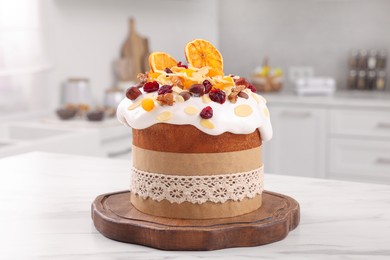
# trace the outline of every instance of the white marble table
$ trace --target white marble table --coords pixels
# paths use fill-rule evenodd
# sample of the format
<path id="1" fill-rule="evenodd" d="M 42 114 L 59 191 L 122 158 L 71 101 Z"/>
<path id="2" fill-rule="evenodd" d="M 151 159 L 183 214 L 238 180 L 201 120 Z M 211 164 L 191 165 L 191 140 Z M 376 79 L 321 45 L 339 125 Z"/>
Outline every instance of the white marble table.
<path id="1" fill-rule="evenodd" d="M 259 247 L 247 248 L 237 248 L 206 252 L 174 252 L 157 250 L 141 246 L 116 242 L 103 237 L 94 227 L 90 215 L 90 205 L 94 198 L 102 193 L 127 189 L 129 184 L 129 172 L 130 164 L 126 161 L 43 153 L 32 153 L 0 160 L 0 259 L 164 259 L 310 259 L 390 259 L 390 186 L 271 175 L 266 175 L 266 189 L 292 196 L 301 203 L 301 224 L 296 230 L 292 231 L 286 239 L 279 242 Z"/>

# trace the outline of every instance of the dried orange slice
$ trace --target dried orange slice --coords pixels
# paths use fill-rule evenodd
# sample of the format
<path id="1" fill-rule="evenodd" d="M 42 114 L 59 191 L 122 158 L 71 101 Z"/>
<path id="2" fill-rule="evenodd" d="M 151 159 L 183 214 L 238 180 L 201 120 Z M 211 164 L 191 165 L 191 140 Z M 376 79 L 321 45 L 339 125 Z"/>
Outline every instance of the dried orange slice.
<path id="1" fill-rule="evenodd" d="M 167 68 L 171 68 L 177 65 L 177 62 L 173 57 L 166 53 L 162 52 L 154 52 L 149 55 L 149 63 L 150 67 L 153 72 L 161 72 L 165 70 Z"/>
<path id="2" fill-rule="evenodd" d="M 191 65 L 196 68 L 208 67 L 215 71 L 215 75 L 223 75 L 223 60 L 222 56 L 218 50 L 209 42 L 205 40 L 201 39 L 196 39 L 188 43 L 185 47 L 185 54 L 187 61 Z"/>

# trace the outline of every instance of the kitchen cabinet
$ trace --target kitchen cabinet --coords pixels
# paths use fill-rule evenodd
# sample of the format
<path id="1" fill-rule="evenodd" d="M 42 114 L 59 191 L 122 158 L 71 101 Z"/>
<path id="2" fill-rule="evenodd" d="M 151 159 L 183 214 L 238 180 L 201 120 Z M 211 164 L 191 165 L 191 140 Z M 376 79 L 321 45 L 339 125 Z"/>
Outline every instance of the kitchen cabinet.
<path id="1" fill-rule="evenodd" d="M 105 129 L 100 130 L 101 135 L 100 144 L 103 150 L 107 157 L 114 159 L 125 159 L 130 161 L 131 156 L 132 138 L 132 132 L 131 128 L 126 127 L 118 123 L 119 125 Z"/>
<path id="2" fill-rule="evenodd" d="M 343 179 L 347 180 L 352 179 L 364 181 L 369 181 L 374 179 L 379 182 L 389 182 L 390 174 L 390 141 L 368 140 L 364 139 L 336 138 L 331 138 L 330 143 L 330 149 L 329 158 L 330 166 L 329 177 L 332 178 Z"/>
<path id="3" fill-rule="evenodd" d="M 273 139 L 269 142 L 264 144 L 264 157 L 265 171 L 271 173 L 295 175 L 381 183 L 390 183 L 390 95 L 385 93 L 371 93 L 343 92 L 331 97 L 299 97 L 292 94 L 283 94 L 264 95 L 268 102 L 274 133 Z"/>
<path id="4" fill-rule="evenodd" d="M 353 179 L 365 181 L 369 181 L 374 179 L 379 182 L 390 182 L 390 110 L 376 109 L 347 109 L 339 108 L 330 110 L 330 147 L 329 160 L 330 166 L 329 177 L 343 179 Z"/>
<path id="5" fill-rule="evenodd" d="M 274 133 L 274 136 L 271 142 L 265 144 L 265 154 L 264 152 L 266 172 L 313 177 L 325 177 L 326 131 L 327 110 L 323 109 L 309 108 L 300 108 L 288 106 L 277 106 L 269 105 Z"/>

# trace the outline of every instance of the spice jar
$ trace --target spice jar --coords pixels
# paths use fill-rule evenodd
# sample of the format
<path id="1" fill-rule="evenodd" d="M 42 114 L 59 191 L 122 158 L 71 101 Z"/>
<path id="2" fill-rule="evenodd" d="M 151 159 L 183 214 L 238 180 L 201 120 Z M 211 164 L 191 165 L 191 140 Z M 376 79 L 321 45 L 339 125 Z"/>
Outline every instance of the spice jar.
<path id="1" fill-rule="evenodd" d="M 378 55 L 377 64 L 377 68 L 382 70 L 386 68 L 387 54 L 386 50 L 381 50 Z"/>
<path id="2" fill-rule="evenodd" d="M 352 70 L 349 72 L 348 83 L 348 88 L 351 89 L 355 89 L 357 84 L 357 72 L 356 70 Z"/>
<path id="3" fill-rule="evenodd" d="M 379 70 L 378 75 L 376 79 L 376 84 L 375 88 L 378 90 L 384 90 L 386 86 L 386 72 L 384 71 L 380 71 Z"/>
<path id="4" fill-rule="evenodd" d="M 358 74 L 356 86 L 357 89 L 365 89 L 367 88 L 366 83 L 366 71 L 362 70 L 360 70 Z"/>
<path id="5" fill-rule="evenodd" d="M 367 66 L 369 70 L 373 70 L 376 69 L 377 63 L 377 51 L 375 50 L 370 50 L 367 60 Z"/>
<path id="6" fill-rule="evenodd" d="M 376 71 L 374 70 L 370 70 L 369 72 L 368 70 L 367 77 L 367 88 L 371 90 L 374 89 L 376 89 Z"/>
<path id="7" fill-rule="evenodd" d="M 361 50 L 359 51 L 358 60 L 358 65 L 357 63 L 358 69 L 363 70 L 367 69 L 367 51 L 365 50 Z"/>
<path id="8" fill-rule="evenodd" d="M 351 50 L 351 54 L 349 58 L 349 68 L 352 69 L 357 69 L 358 57 L 358 52 L 357 50 L 353 50 L 352 52 Z"/>

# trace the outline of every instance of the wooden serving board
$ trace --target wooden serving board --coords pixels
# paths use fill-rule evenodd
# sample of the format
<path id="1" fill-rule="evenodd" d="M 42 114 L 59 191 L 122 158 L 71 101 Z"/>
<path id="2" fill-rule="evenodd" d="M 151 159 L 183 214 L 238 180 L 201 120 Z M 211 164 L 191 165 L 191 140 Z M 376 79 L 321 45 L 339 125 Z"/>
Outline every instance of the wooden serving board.
<path id="1" fill-rule="evenodd" d="M 147 246 L 165 250 L 212 250 L 235 247 L 259 246 L 284 239 L 290 231 L 298 226 L 300 218 L 300 210 L 298 202 L 290 197 L 280 194 L 267 191 L 263 192 L 263 205 L 257 210 L 248 214 L 230 218 L 198 220 L 172 219 L 147 215 L 134 208 L 130 202 L 130 191 L 122 191 L 98 196 L 92 204 L 92 216 L 94 224 L 98 231 L 108 238 L 119 241 Z"/>

